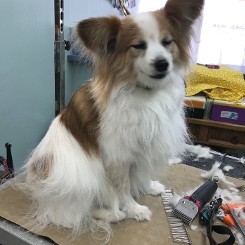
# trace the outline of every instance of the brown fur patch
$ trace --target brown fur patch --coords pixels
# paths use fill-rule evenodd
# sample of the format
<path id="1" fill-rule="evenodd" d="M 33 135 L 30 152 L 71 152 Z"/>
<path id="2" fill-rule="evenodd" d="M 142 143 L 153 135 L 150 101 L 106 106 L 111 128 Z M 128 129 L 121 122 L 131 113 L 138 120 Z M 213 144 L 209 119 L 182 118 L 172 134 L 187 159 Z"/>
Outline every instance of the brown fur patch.
<path id="1" fill-rule="evenodd" d="M 61 121 L 72 134 L 80 144 L 87 153 L 91 155 L 99 153 L 98 142 L 98 135 L 99 127 L 98 129 L 99 120 L 99 116 L 91 91 L 91 82 L 87 82 L 81 86 L 79 90 L 74 94 L 69 104 L 61 114 Z"/>
<path id="2" fill-rule="evenodd" d="M 49 156 L 44 158 L 38 160 L 40 161 L 31 164 L 30 167 L 30 172 L 32 172 L 37 178 L 42 179 L 46 179 L 48 177 L 51 167 L 52 167 L 53 157 Z"/>
<path id="3" fill-rule="evenodd" d="M 204 0 L 194 0 L 196 1 L 190 0 L 180 0 L 182 1 L 176 0 L 168 0 L 164 8 L 165 14 L 166 16 L 175 27 L 176 28 L 185 32 L 187 28 L 188 29 L 198 17 L 200 15 L 202 8 L 204 4 Z"/>
<path id="4" fill-rule="evenodd" d="M 95 55 L 99 54 L 100 55 L 108 55 L 106 54 L 112 50 L 109 49 L 113 46 L 111 44 L 113 43 L 116 37 L 121 24 L 121 23 L 120 19 L 114 16 L 110 17 L 92 18 L 80 22 L 77 26 L 77 31 L 79 36 L 83 42 L 86 47 Z"/>

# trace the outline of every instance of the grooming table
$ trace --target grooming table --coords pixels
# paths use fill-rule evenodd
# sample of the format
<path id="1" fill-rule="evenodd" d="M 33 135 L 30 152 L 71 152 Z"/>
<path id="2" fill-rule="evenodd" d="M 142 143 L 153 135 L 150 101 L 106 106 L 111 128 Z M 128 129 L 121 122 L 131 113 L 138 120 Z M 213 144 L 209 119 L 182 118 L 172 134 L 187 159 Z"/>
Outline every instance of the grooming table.
<path id="1" fill-rule="evenodd" d="M 24 229 L 27 225 L 24 217 L 28 210 L 30 202 L 23 194 L 12 187 L 11 184 L 18 182 L 18 176 L 0 187 L 0 244 L 4 245 L 8 245 L 12 244 L 19 245 L 31 244 L 35 245 L 42 244 L 50 244 L 73 245 L 82 244 L 91 245 L 104 243 L 100 240 L 94 240 L 93 236 L 100 238 L 102 233 L 96 233 L 92 235 L 88 233 L 83 234 L 73 239 L 69 230 L 65 229 L 56 230 L 53 226 L 35 234 Z M 143 196 L 137 201 L 141 204 L 147 205 L 152 211 L 152 219 L 149 223 L 148 221 L 139 222 L 127 219 L 116 224 L 112 224 L 112 236 L 108 244 L 111 245 L 147 245 L 151 244 L 156 245 L 172 245 L 173 243 L 168 221 L 163 206 L 161 197 Z M 200 185 L 203 181 L 200 176 L 202 170 L 185 165 L 180 164 L 168 167 L 161 172 L 159 180 L 165 184 L 166 188 L 171 188 L 177 193 L 190 190 Z M 188 226 L 188 229 L 193 245 L 205 245 L 209 244 L 204 235 L 199 231 L 192 231 Z M 228 179 L 238 186 L 242 185 L 244 181 L 228 177 Z M 193 223 L 197 225 L 197 220 Z"/>

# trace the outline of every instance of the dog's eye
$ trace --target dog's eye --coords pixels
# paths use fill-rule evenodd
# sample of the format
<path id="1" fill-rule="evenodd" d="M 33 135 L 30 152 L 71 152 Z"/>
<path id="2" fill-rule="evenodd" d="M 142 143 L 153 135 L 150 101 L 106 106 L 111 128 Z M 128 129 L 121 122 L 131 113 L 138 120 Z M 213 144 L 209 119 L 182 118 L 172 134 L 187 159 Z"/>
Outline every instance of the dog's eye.
<path id="1" fill-rule="evenodd" d="M 161 42 L 161 44 L 165 47 L 170 45 L 173 41 L 174 40 L 169 40 L 163 39 Z"/>
<path id="2" fill-rule="evenodd" d="M 147 46 L 145 42 L 143 41 L 137 44 L 133 45 L 131 45 L 131 46 L 136 49 L 144 49 L 142 50 L 146 49 Z"/>

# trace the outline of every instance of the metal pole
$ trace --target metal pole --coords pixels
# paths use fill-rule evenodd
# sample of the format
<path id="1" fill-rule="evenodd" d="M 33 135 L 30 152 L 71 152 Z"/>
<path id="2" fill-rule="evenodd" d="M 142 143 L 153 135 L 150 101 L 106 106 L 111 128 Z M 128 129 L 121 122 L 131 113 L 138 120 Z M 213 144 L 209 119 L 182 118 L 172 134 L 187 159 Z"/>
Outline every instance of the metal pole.
<path id="1" fill-rule="evenodd" d="M 64 0 L 54 0 L 55 22 L 55 32 L 54 53 L 55 77 L 55 115 L 57 115 L 64 109 L 65 103 L 65 51 L 64 30 Z"/>

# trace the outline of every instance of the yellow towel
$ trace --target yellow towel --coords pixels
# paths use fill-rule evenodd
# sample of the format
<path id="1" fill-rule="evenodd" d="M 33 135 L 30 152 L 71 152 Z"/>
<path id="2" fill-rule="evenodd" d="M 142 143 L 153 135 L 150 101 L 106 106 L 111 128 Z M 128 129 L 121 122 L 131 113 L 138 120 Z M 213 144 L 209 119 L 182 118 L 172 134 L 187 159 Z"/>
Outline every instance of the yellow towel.
<path id="1" fill-rule="evenodd" d="M 210 98 L 229 101 L 233 101 L 237 102 L 242 100 L 245 95 L 245 81 L 241 72 L 231 69 L 225 66 L 222 66 L 218 69 L 211 69 L 205 66 L 199 65 L 195 65 L 194 68 L 186 78 L 186 95 L 191 96 L 196 94 L 202 92 L 206 93 Z"/>

